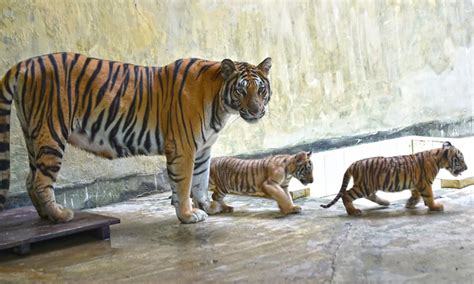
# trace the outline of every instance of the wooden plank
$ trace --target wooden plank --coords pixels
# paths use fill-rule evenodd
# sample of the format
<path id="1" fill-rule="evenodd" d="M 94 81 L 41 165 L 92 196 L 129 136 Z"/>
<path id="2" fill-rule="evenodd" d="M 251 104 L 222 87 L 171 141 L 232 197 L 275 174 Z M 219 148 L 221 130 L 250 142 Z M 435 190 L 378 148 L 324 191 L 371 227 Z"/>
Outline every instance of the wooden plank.
<path id="1" fill-rule="evenodd" d="M 474 177 L 466 177 L 468 178 L 458 179 L 441 179 L 441 187 L 444 188 L 463 188 L 472 185 L 474 185 Z"/>
<path id="2" fill-rule="evenodd" d="M 24 207 L 7 210 L 0 212 L 0 250 L 15 248 L 20 254 L 29 252 L 29 244 L 37 242 L 88 231 L 96 232 L 97 236 L 102 239 L 109 238 L 110 234 L 109 225 L 120 223 L 120 219 L 87 212 L 76 211 L 74 219 L 67 223 L 55 224 L 47 220 L 41 219 L 38 215 L 34 207 Z"/>
<path id="3" fill-rule="evenodd" d="M 289 192 L 293 200 L 301 198 L 310 196 L 310 188 L 304 188 L 302 189 L 294 190 Z"/>

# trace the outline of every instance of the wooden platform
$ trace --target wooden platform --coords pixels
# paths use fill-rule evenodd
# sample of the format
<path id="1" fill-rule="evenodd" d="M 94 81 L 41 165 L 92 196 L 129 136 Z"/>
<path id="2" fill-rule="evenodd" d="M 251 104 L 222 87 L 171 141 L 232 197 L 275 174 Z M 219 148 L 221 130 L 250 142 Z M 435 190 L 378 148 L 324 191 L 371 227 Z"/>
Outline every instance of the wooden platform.
<path id="1" fill-rule="evenodd" d="M 38 216 L 34 207 L 24 207 L 7 210 L 0 212 L 0 250 L 13 249 L 14 252 L 21 255 L 30 253 L 31 248 L 31 244 L 38 242 L 66 236 L 84 232 L 89 232 L 96 237 L 103 240 L 110 238 L 110 225 L 120 223 L 120 219 L 86 212 L 76 211 L 74 219 L 68 223 L 54 224 L 47 220 L 42 219 Z"/>

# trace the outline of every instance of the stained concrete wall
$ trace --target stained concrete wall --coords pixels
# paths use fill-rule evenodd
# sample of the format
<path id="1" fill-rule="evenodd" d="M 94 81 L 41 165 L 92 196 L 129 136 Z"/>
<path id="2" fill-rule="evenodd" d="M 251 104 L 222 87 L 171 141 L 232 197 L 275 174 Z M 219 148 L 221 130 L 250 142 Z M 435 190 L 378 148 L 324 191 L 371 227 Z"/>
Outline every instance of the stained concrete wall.
<path id="1" fill-rule="evenodd" d="M 64 0 L 24 1 L 0 0 L 0 73 L 4 72 L 17 61 L 36 55 L 57 51 L 74 51 L 92 56 L 149 65 L 162 65 L 182 57 L 198 57 L 216 60 L 227 58 L 257 63 L 267 56 L 274 58 L 271 76 L 274 93 L 270 106 L 270 113 L 257 125 L 249 125 L 238 119 L 229 124 L 214 147 L 214 155 L 253 153 L 272 148 L 280 148 L 301 143 L 341 136 L 349 136 L 407 126 L 434 120 L 463 122 L 472 118 L 474 106 L 474 52 L 473 45 L 474 23 L 473 1 L 218 1 L 212 0 L 190 1 L 170 1 Z M 140 158 L 112 161 L 101 160 L 69 147 L 58 185 L 87 182 L 97 178 L 109 178 L 136 173 L 152 173 L 164 167 L 162 158 Z M 12 141 L 13 174 L 12 191 L 22 191 L 27 168 L 27 158 L 17 122 L 14 122 Z"/>

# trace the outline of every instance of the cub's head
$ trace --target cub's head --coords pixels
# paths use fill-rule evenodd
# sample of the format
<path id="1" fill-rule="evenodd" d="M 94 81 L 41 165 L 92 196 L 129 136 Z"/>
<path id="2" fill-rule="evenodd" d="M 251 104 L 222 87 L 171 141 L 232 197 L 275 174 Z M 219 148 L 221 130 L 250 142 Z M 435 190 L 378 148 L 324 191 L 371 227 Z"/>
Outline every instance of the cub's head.
<path id="1" fill-rule="evenodd" d="M 271 97 L 271 90 L 270 83 L 268 79 L 268 74 L 271 67 L 271 58 L 266 58 L 257 67 L 244 62 L 234 62 L 229 59 L 224 59 L 221 63 L 221 73 L 225 80 L 223 88 L 224 94 L 224 104 L 234 112 L 238 112 L 241 117 L 246 121 L 250 123 L 254 123 L 265 115 L 268 103 Z"/>
<path id="2" fill-rule="evenodd" d="M 447 167 L 446 168 L 452 175 L 457 176 L 462 172 L 466 170 L 467 170 L 467 166 L 464 160 L 464 157 L 461 151 L 455 147 L 449 142 L 444 142 L 442 147 L 443 151 L 443 159 L 447 163 Z"/>
<path id="3" fill-rule="evenodd" d="M 304 185 L 306 186 L 308 184 L 313 182 L 313 165 L 311 161 L 311 156 L 312 152 L 306 152 L 302 151 L 294 155 L 295 169 L 295 173 L 292 175 L 296 178 Z"/>

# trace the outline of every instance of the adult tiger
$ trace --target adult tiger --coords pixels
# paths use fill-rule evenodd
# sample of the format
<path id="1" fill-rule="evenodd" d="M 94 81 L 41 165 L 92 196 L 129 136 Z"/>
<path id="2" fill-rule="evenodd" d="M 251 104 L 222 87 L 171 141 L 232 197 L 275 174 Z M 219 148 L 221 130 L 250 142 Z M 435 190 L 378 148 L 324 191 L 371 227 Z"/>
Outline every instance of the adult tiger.
<path id="1" fill-rule="evenodd" d="M 53 185 L 56 180 L 67 142 L 99 156 L 111 159 L 135 155 L 165 155 L 172 189 L 172 203 L 175 207 L 177 216 L 183 223 L 192 223 L 206 220 L 207 214 L 203 211 L 192 207 L 190 200 L 191 191 L 195 202 L 202 208 L 207 208 L 209 203 L 207 191 L 211 148 L 231 114 L 239 114 L 245 120 L 252 123 L 264 116 L 271 94 L 268 74 L 271 67 L 271 59 L 267 58 L 257 66 L 225 59 L 219 63 L 195 58 L 181 59 L 162 67 L 150 67 L 92 58 L 72 53 L 55 53 L 27 59 L 8 70 L 0 83 L 0 207 L 5 202 L 10 180 L 9 139 L 11 102 L 14 101 L 27 146 L 30 170 L 26 185 L 30 197 L 39 215 L 55 222 L 67 222 L 73 218 L 73 212 L 55 202 Z"/>
<path id="2" fill-rule="evenodd" d="M 389 201 L 381 198 L 376 195 L 377 190 L 392 192 L 396 192 L 411 188 L 411 195 L 406 204 L 406 208 L 414 208 L 422 198 L 431 211 L 443 211 L 443 205 L 433 201 L 432 183 L 441 168 L 446 168 L 452 175 L 456 176 L 467 169 L 463 155 L 456 147 L 452 146 L 450 142 L 445 142 L 441 148 L 424 151 L 409 155 L 389 157 L 376 157 L 360 160 L 351 164 L 344 174 L 343 181 L 340 191 L 336 197 L 327 205 L 320 205 L 324 208 L 328 208 L 333 205 L 342 197 L 344 206 L 349 215 L 360 215 L 361 211 L 353 206 L 352 200 L 364 197 L 374 202 L 385 206 L 389 205 Z M 354 184 L 351 189 L 346 191 L 349 181 L 352 176 Z"/>
<path id="3" fill-rule="evenodd" d="M 293 155 L 279 155 L 267 157 L 262 159 L 250 160 L 239 159 L 231 157 L 225 157 L 215 158 L 211 160 L 210 176 L 209 183 L 209 190 L 213 192 L 212 196 L 212 200 L 208 214 L 215 214 L 223 212 L 232 212 L 233 208 L 225 203 L 223 199 L 227 193 L 270 197 L 277 201 L 280 211 L 284 214 L 297 213 L 301 212 L 301 207 L 294 205 L 288 190 L 289 181 L 294 177 L 300 181 L 304 186 L 313 182 L 313 166 L 311 160 L 311 152 L 300 152 Z"/>

